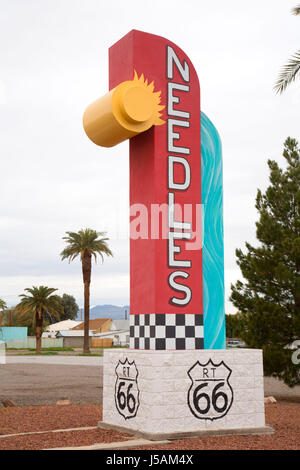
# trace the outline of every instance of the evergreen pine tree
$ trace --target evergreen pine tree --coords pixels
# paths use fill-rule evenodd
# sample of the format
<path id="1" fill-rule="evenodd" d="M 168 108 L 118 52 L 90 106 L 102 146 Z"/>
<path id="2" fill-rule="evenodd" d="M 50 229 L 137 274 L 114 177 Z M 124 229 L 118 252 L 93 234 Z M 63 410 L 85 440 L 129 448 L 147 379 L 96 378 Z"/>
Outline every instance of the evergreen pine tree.
<path id="1" fill-rule="evenodd" d="M 230 299 L 233 303 L 244 315 L 244 329 L 241 336 L 251 348 L 258 348 L 263 349 L 264 359 L 264 371 L 265 375 L 279 378 L 291 387 L 300 383 L 300 366 L 292 363 L 292 353 L 290 346 L 296 339 L 300 339 L 300 151 L 297 140 L 290 138 L 285 141 L 283 155 L 287 163 L 286 170 L 281 169 L 275 161 L 268 160 L 270 172 L 270 185 L 264 194 L 258 189 L 256 201 L 256 207 L 259 213 L 259 220 L 256 224 L 256 236 L 260 243 L 257 249 L 246 242 L 247 253 L 243 253 L 240 249 L 236 250 L 237 263 L 240 268 L 245 281 L 239 281 L 230 287 L 232 291 Z"/>

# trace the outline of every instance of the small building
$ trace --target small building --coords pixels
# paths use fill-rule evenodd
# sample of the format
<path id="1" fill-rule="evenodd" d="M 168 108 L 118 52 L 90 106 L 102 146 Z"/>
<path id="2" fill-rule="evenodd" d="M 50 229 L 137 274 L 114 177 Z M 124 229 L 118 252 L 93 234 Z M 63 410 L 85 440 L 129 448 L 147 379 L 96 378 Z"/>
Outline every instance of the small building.
<path id="1" fill-rule="evenodd" d="M 26 327 L 16 327 L 9 326 L 5 327 L 0 327 L 0 340 L 4 342 L 8 348 L 27 348 L 27 334 L 28 328 Z"/>
<path id="2" fill-rule="evenodd" d="M 66 331 L 70 330 L 80 324 L 81 322 L 68 319 L 69 320 L 65 320 L 52 324 L 51 324 L 45 328 L 45 330 L 42 335 L 43 338 L 55 338 L 57 334 L 58 331 Z"/>
<path id="3" fill-rule="evenodd" d="M 63 340 L 63 346 L 64 348 L 68 347 L 75 348 L 83 348 L 84 342 L 84 330 L 77 330 L 70 329 L 72 330 L 61 331 L 57 332 L 56 337 L 57 338 L 62 338 Z M 92 347 L 92 342 L 91 340 L 94 335 L 93 331 L 89 330 L 89 346 Z"/>
<path id="4" fill-rule="evenodd" d="M 129 345 L 129 320 L 113 320 L 106 318 L 100 318 L 98 319 L 90 320 L 89 325 L 89 344 L 91 348 L 96 347 L 103 348 L 101 347 L 124 346 Z M 63 347 L 81 348 L 83 347 L 84 333 L 84 322 L 81 322 L 70 330 L 62 330 L 55 332 L 56 338 L 63 338 Z"/>
<path id="5" fill-rule="evenodd" d="M 116 330 L 128 330 L 129 332 L 130 320 L 128 319 L 115 319 L 117 320 L 112 320 L 112 322 L 110 328 L 111 331 Z"/>
<path id="6" fill-rule="evenodd" d="M 129 345 L 129 336 L 130 338 L 129 329 L 129 320 L 112 320 L 109 331 L 101 333 L 97 331 L 92 339 L 92 347 L 105 347 L 120 346 L 120 347 Z"/>
<path id="7" fill-rule="evenodd" d="M 108 318 L 99 318 L 95 319 L 89 320 L 89 329 L 93 331 L 95 331 L 99 333 L 105 332 L 110 330 L 110 325 L 111 327 L 112 320 Z M 73 328 L 71 329 L 76 330 L 84 330 L 84 322 L 81 322 Z"/>

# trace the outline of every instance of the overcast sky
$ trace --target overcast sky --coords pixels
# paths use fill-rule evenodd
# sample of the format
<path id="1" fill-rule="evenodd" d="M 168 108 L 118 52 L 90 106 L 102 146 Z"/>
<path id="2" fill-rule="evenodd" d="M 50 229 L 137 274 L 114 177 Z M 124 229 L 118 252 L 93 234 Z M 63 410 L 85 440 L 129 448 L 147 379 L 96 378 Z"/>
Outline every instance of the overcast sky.
<path id="1" fill-rule="evenodd" d="M 93 268 L 91 304 L 111 303 L 121 305 L 129 303 L 129 244 L 126 235 L 128 212 L 128 141 L 110 150 L 98 148 L 88 140 L 82 128 L 82 115 L 86 106 L 108 91 L 108 48 L 133 28 L 166 37 L 184 50 L 193 62 L 200 78 L 202 109 L 218 128 L 223 144 L 226 313 L 233 313 L 237 310 L 229 303 L 230 283 L 241 277 L 236 265 L 235 250 L 247 241 L 255 244 L 255 222 L 258 216 L 254 207 L 257 188 L 265 189 L 268 183 L 267 158 L 273 158 L 283 166 L 282 149 L 284 140 L 289 136 L 300 139 L 300 83 L 295 83 L 281 97 L 274 93 L 273 86 L 281 67 L 300 46 L 300 18 L 291 15 L 291 8 L 297 5 L 297 0 L 253 0 L 249 2 L 239 0 L 174 0 L 130 1 L 112 0 L 0 0 L 0 296 L 10 305 L 15 304 L 24 288 L 34 285 L 47 285 L 73 295 L 81 306 L 83 295 L 80 262 L 61 262 L 59 255 L 64 246 L 62 238 L 65 232 L 87 227 L 107 231 L 114 256 Z"/>

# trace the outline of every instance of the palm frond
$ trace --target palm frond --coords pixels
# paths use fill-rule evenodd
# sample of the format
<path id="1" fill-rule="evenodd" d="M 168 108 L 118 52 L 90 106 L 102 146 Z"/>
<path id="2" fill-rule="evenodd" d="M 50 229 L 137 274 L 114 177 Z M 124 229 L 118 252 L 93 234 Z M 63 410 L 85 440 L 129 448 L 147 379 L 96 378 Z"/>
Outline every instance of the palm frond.
<path id="1" fill-rule="evenodd" d="M 60 300 L 59 296 L 52 294 L 58 289 L 54 288 L 50 288 L 46 286 L 38 286 L 40 287 L 33 286 L 32 288 L 28 288 L 24 289 L 29 294 L 22 294 L 19 296 L 21 299 L 20 303 L 15 308 L 16 313 L 20 315 L 20 317 L 27 313 L 31 313 L 34 317 L 36 313 L 41 317 L 43 314 L 43 312 L 49 312 L 55 315 L 59 320 L 59 315 L 63 310 Z"/>
<path id="2" fill-rule="evenodd" d="M 71 262 L 78 256 L 80 255 L 81 261 L 85 255 L 89 255 L 93 256 L 96 262 L 97 255 L 101 256 L 102 262 L 104 261 L 103 253 L 109 256 L 113 256 L 113 255 L 107 244 L 108 238 L 105 238 L 106 232 L 98 232 L 95 230 L 88 228 L 82 229 L 77 232 L 66 232 L 67 236 L 63 237 L 67 245 L 60 255 L 61 255 L 62 260 L 67 259 Z"/>
<path id="3" fill-rule="evenodd" d="M 298 5 L 292 9 L 292 14 L 295 15 L 300 15 L 300 4 Z"/>
<path id="4" fill-rule="evenodd" d="M 276 92 L 281 94 L 286 88 L 289 84 L 293 82 L 297 78 L 299 78 L 300 72 L 300 51 L 299 49 L 292 57 L 288 63 L 282 69 L 279 75 L 278 80 L 275 85 L 274 88 Z"/>

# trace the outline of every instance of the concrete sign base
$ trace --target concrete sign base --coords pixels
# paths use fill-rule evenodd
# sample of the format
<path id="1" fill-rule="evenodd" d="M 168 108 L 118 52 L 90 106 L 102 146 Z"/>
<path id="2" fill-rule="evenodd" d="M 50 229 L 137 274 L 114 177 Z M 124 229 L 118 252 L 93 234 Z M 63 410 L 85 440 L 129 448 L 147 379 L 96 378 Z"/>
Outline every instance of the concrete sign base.
<path id="1" fill-rule="evenodd" d="M 103 421 L 98 425 L 102 427 L 112 427 L 139 434 L 155 440 L 163 437 L 176 438 L 194 435 L 245 433 L 269 433 L 273 431 L 271 427 L 265 425 L 262 353 L 262 351 L 250 349 L 224 350 L 195 350 L 173 351 L 113 349 L 104 351 L 103 388 Z"/>

